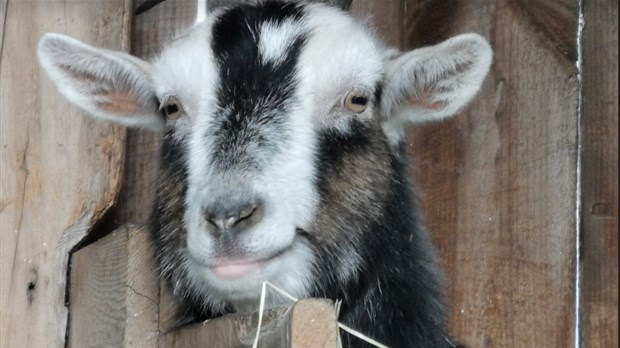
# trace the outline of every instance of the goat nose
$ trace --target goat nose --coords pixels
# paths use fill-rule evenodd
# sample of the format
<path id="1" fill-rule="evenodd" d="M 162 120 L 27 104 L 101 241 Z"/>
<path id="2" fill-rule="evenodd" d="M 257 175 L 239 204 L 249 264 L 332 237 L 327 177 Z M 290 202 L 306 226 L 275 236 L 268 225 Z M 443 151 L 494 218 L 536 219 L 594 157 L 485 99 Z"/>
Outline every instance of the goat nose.
<path id="1" fill-rule="evenodd" d="M 210 224 L 208 231 L 213 234 L 219 235 L 224 234 L 235 234 L 241 232 L 258 223 L 262 217 L 262 205 L 255 203 L 243 204 L 225 208 L 221 206 L 206 209 L 204 213 L 205 220 Z"/>

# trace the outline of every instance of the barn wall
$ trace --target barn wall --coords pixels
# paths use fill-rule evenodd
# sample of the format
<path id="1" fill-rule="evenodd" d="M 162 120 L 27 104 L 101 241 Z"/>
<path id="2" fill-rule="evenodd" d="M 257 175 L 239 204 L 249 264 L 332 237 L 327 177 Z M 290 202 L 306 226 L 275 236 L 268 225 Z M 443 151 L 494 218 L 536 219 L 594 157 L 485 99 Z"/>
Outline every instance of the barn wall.
<path id="1" fill-rule="evenodd" d="M 613 347 L 618 345 L 618 161 L 618 79 L 618 0 L 354 0 L 350 11 L 376 25 L 381 35 L 390 43 L 405 50 L 438 42 L 455 34 L 474 31 L 488 38 L 495 51 L 494 64 L 478 98 L 455 118 L 411 130 L 408 137 L 409 151 L 416 164 L 411 174 L 422 192 L 420 199 L 429 230 L 439 250 L 446 276 L 451 312 L 448 323 L 451 336 L 470 347 Z M 66 1 L 56 0 L 0 1 L 0 175 L 0 347 L 64 346 L 67 323 L 65 292 L 70 251 L 103 216 L 105 220 L 94 232 L 107 233 L 126 223 L 145 222 L 152 201 L 160 140 L 157 134 L 138 130 L 125 131 L 85 118 L 60 97 L 37 66 L 35 51 L 38 38 L 46 31 L 63 32 L 97 45 L 128 50 L 144 59 L 156 53 L 162 44 L 196 19 L 196 1 L 168 0 L 135 17 L 130 12 L 144 0 Z M 582 63 L 578 69 L 579 47 L 577 43 L 580 3 L 586 24 L 582 33 Z M 160 329 L 171 313 L 162 294 Z"/>
<path id="2" fill-rule="evenodd" d="M 582 198 L 581 202 L 582 230 L 582 286 L 581 299 L 582 313 L 581 317 L 583 327 L 582 334 L 585 347 L 618 347 L 618 342 L 618 157 L 618 0 L 603 1 L 589 0 L 584 3 L 584 19 L 586 24 L 583 31 L 583 90 L 582 121 Z"/>
<path id="3" fill-rule="evenodd" d="M 575 211 L 577 196 L 577 131 L 579 88 L 576 47 L 578 8 L 577 1 L 474 1 L 446 3 L 437 1 L 413 6 L 421 19 L 427 16 L 442 18 L 439 30 L 434 30 L 436 21 L 412 23 L 408 44 L 414 45 L 466 31 L 479 32 L 489 39 L 494 49 L 494 64 L 478 99 L 453 120 L 417 129 L 410 134 L 412 155 L 418 159 L 415 175 L 424 194 L 423 204 L 429 227 L 439 247 L 449 281 L 448 292 L 452 310 L 450 329 L 459 340 L 472 347 L 574 347 L 576 324 L 576 238 L 578 231 Z"/>

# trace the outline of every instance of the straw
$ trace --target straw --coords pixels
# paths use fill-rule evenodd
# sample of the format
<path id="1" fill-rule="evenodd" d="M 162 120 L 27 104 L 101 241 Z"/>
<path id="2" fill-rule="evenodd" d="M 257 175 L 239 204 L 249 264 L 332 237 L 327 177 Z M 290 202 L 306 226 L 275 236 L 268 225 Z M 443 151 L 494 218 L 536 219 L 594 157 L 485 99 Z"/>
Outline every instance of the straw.
<path id="1" fill-rule="evenodd" d="M 294 302 L 299 300 L 279 287 L 269 282 L 265 281 L 262 286 L 259 308 L 259 315 L 256 336 L 252 348 L 258 348 L 258 344 L 262 325 L 263 314 L 265 305 L 266 291 L 268 286 L 280 294 Z M 373 339 L 349 327 L 339 322 L 338 323 L 339 328 L 360 339 L 379 348 L 390 348 Z M 342 301 L 338 299 L 335 303 L 335 307 L 337 318 L 339 315 Z M 342 344 L 340 334 L 338 337 L 338 347 L 341 348 Z"/>

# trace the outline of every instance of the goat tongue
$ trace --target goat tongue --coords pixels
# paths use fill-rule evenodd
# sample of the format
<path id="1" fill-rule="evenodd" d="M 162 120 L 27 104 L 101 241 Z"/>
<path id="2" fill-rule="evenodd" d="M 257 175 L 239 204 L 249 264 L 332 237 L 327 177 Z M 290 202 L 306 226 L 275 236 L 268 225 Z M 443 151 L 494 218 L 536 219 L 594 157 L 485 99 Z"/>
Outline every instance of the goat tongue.
<path id="1" fill-rule="evenodd" d="M 221 278 L 226 279 L 236 279 L 241 277 L 259 268 L 260 262 L 256 261 L 242 260 L 226 259 L 219 261 L 217 266 L 212 267 L 211 269 L 215 275 Z"/>

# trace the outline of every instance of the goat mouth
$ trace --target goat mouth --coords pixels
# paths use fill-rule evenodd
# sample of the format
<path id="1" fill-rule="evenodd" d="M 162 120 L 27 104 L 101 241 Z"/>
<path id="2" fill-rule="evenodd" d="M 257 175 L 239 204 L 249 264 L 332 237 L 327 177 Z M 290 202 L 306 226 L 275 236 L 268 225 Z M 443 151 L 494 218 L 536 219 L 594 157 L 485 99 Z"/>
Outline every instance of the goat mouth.
<path id="1" fill-rule="evenodd" d="M 256 271 L 265 260 L 253 261 L 248 261 L 241 259 L 227 259 L 223 260 L 219 259 L 217 265 L 210 267 L 211 270 L 217 277 L 230 280 L 237 279 L 242 277 L 254 271 Z"/>
<path id="2" fill-rule="evenodd" d="M 209 266 L 214 275 L 222 279 L 231 280 L 238 279 L 255 272 L 259 271 L 261 266 L 276 259 L 290 249 L 290 247 L 263 258 L 239 257 L 218 257 L 215 261 L 213 265 Z"/>
<path id="3" fill-rule="evenodd" d="M 194 257 L 190 252 L 190 257 L 197 265 L 209 270 L 215 277 L 225 280 L 236 280 L 252 274 L 261 273 L 261 267 L 279 258 L 284 254 L 294 248 L 296 240 L 292 244 L 274 253 L 269 254 L 265 256 L 259 256 L 233 255 L 226 253 L 207 259 L 200 257 Z M 308 232 L 300 228 L 295 228 L 296 236 L 306 239 L 310 238 Z"/>

